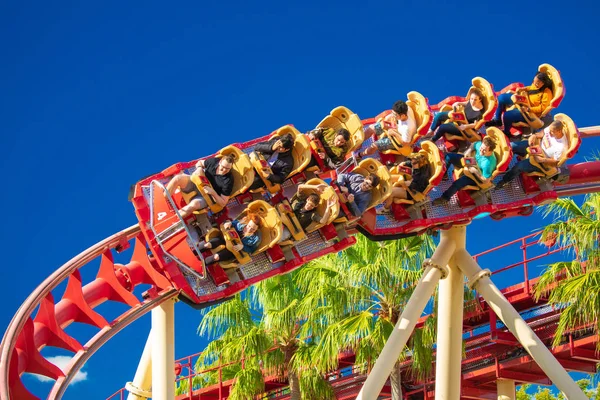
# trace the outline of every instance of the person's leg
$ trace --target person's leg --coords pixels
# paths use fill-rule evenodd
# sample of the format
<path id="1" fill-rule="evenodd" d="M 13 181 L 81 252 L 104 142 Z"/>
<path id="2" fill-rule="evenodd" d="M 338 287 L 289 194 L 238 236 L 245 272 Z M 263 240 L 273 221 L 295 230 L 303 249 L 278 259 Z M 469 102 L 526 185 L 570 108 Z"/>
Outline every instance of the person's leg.
<path id="1" fill-rule="evenodd" d="M 449 112 L 439 112 L 437 113 L 436 113 L 433 119 L 432 123 L 430 127 L 430 132 L 433 132 L 448 119 Z"/>
<path id="2" fill-rule="evenodd" d="M 529 143 L 527 140 L 523 140 L 525 141 L 513 142 L 511 144 L 512 152 L 524 158 L 527 154 L 527 148 L 529 147 Z"/>
<path id="3" fill-rule="evenodd" d="M 190 176 L 186 174 L 182 173 L 180 173 L 172 178 L 168 183 L 167 186 L 167 191 L 172 195 L 178 187 L 182 188 L 182 190 L 185 188 L 189 187 L 190 183 L 193 184 L 190 179 Z"/>
<path id="4" fill-rule="evenodd" d="M 451 123 L 440 125 L 432 139 L 433 143 L 443 137 L 446 133 L 459 136 L 462 136 L 462 133 L 455 124 Z"/>
<path id="5" fill-rule="evenodd" d="M 476 182 L 464 175 L 458 179 L 452 183 L 452 184 L 441 196 L 441 198 L 447 201 L 455 194 L 460 190 L 465 187 L 469 185 L 476 185 Z"/>
<path id="6" fill-rule="evenodd" d="M 498 96 L 498 106 L 495 112 L 494 119 L 500 121 L 501 119 L 502 114 L 506 109 L 514 104 L 511 98 L 512 97 L 512 93 L 505 93 Z"/>
<path id="7" fill-rule="evenodd" d="M 505 174 L 501 180 L 496 186 L 497 188 L 501 188 L 511 181 L 515 179 L 519 175 L 524 172 L 527 173 L 535 172 L 539 172 L 541 170 L 530 163 L 529 159 L 525 159 L 520 161 L 516 164 Z"/>
<path id="8" fill-rule="evenodd" d="M 455 168 L 462 168 L 462 164 L 461 161 L 464 156 L 463 154 L 453 153 L 446 153 L 445 158 L 446 168 L 447 166 L 447 169 L 450 164 L 454 165 Z"/>
<path id="9" fill-rule="evenodd" d="M 192 214 L 193 212 L 207 207 L 207 204 L 203 197 L 199 195 L 195 197 L 190 201 L 191 202 L 179 210 L 180 216 L 183 218 L 185 218 Z"/>
<path id="10" fill-rule="evenodd" d="M 207 266 L 215 263 L 218 262 L 226 261 L 234 259 L 236 257 L 228 250 L 224 249 L 224 250 L 218 252 L 205 258 L 203 263 Z"/>
<path id="11" fill-rule="evenodd" d="M 253 190 L 265 187 L 265 183 L 264 182 L 257 171 L 256 173 L 255 171 L 254 180 L 250 187 L 249 186 L 249 190 Z"/>
<path id="12" fill-rule="evenodd" d="M 513 124 L 520 122 L 526 122 L 525 118 L 524 118 L 519 109 L 515 108 L 514 109 L 506 111 L 503 116 L 503 121 L 504 131 L 505 135 L 510 137 L 510 130 Z"/>
<path id="13" fill-rule="evenodd" d="M 398 198 L 399 199 L 406 199 L 407 197 L 407 190 L 401 187 L 393 187 L 392 190 L 391 194 L 386 200 L 384 204 L 384 208 L 389 209 L 394 199 Z"/>

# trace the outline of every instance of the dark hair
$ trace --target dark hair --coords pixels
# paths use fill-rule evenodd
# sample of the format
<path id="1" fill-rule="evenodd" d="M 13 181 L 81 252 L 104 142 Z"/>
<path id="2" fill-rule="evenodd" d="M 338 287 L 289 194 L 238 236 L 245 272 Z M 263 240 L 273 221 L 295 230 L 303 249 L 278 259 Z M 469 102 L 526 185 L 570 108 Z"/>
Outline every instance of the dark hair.
<path id="1" fill-rule="evenodd" d="M 236 159 L 234 154 L 228 154 L 222 157 L 222 159 L 226 161 L 226 162 L 230 164 L 234 164 Z"/>
<path id="2" fill-rule="evenodd" d="M 494 150 L 496 147 L 496 143 L 491 137 L 487 136 L 483 138 L 482 142 L 487 146 L 490 151 L 494 151 Z"/>
<path id="3" fill-rule="evenodd" d="M 393 111 L 400 115 L 401 114 L 407 115 L 408 113 L 408 105 L 403 100 L 399 100 L 395 102 L 392 108 Z"/>
<path id="4" fill-rule="evenodd" d="M 288 133 L 280 137 L 279 138 L 279 139 L 281 142 L 284 149 L 288 149 L 288 150 L 292 149 L 294 144 L 294 140 L 291 134 Z"/>
<path id="5" fill-rule="evenodd" d="M 374 174 L 370 174 L 364 179 L 369 179 L 373 188 L 380 184 L 380 177 Z"/>
<path id="6" fill-rule="evenodd" d="M 472 89 L 471 94 L 476 94 L 482 102 L 485 98 L 481 90 L 477 88 L 473 88 L 475 89 Z"/>
<path id="7" fill-rule="evenodd" d="M 549 88 L 552 92 L 553 90 L 553 84 L 552 80 L 548 74 L 544 72 L 539 72 L 535 77 L 543 83 L 543 86 L 538 90 L 543 91 L 547 88 Z"/>
<path id="8" fill-rule="evenodd" d="M 315 193 L 311 193 L 306 199 L 306 201 L 311 200 L 311 202 L 312 202 L 318 205 L 320 202 L 320 197 L 319 195 Z"/>
<path id="9" fill-rule="evenodd" d="M 347 129 L 343 128 L 339 128 L 336 132 L 336 136 L 341 135 L 343 136 L 344 140 L 348 141 L 350 138 L 350 133 Z"/>

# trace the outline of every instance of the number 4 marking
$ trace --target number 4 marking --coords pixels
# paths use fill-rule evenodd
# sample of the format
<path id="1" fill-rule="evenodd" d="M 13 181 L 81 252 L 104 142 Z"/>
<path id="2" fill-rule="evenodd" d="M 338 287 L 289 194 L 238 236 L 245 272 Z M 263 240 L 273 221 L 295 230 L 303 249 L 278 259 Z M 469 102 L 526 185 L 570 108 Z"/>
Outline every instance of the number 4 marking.
<path id="1" fill-rule="evenodd" d="M 163 219 L 167 216 L 167 213 L 165 212 L 159 212 L 157 216 L 159 221 Z"/>

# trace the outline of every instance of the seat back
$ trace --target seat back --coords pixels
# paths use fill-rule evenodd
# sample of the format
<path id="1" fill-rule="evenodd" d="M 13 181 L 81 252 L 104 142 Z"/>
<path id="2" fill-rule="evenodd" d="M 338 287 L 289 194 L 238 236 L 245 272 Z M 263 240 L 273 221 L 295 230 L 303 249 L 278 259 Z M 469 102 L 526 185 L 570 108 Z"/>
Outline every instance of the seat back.
<path id="1" fill-rule="evenodd" d="M 331 111 L 330 115 L 326 116 L 316 127 L 327 127 L 335 129 L 344 128 L 350 132 L 350 139 L 349 152 L 357 150 L 361 146 L 365 136 L 363 126 L 361 121 L 357 114 L 354 113 L 344 106 L 338 106 Z"/>
<path id="2" fill-rule="evenodd" d="M 421 193 L 426 196 L 430 191 L 440 183 L 446 170 L 445 163 L 440 149 L 436 146 L 434 142 L 430 141 L 423 141 L 421 144 L 421 148 L 420 152 L 426 154 L 428 161 L 431 175 L 429 180 L 429 184 L 426 189 Z"/>
<path id="3" fill-rule="evenodd" d="M 375 159 L 363 159 L 352 172 L 362 174 L 360 175 L 366 176 L 370 174 L 376 174 L 380 179 L 379 185 L 371 190 L 371 199 L 365 211 L 385 201 L 391 194 L 391 182 L 390 184 L 391 177 L 388 169 Z"/>
<path id="4" fill-rule="evenodd" d="M 282 136 L 289 133 L 294 139 L 294 147 L 292 151 L 294 160 L 294 164 L 293 169 L 288 176 L 288 178 L 304 170 L 310 162 L 311 158 L 310 144 L 308 138 L 300 133 L 296 128 L 290 125 L 286 125 L 278 129 L 273 136 Z"/>
<path id="5" fill-rule="evenodd" d="M 416 132 L 411 141 L 411 145 L 413 145 L 423 136 L 427 134 L 432 122 L 432 114 L 427 100 L 421 93 L 414 91 L 412 91 L 407 94 L 407 105 L 412 109 L 416 122 L 417 128 Z"/>
<path id="6" fill-rule="evenodd" d="M 256 250 L 253 254 L 257 254 L 264 251 L 273 246 L 280 240 L 283 229 L 283 225 L 275 208 L 268 203 L 262 200 L 257 200 L 248 204 L 247 208 L 235 219 L 241 220 L 250 212 L 257 213 L 261 219 L 260 233 L 261 231 L 261 240 Z"/>
<path id="7" fill-rule="evenodd" d="M 252 164 L 248 155 L 244 153 L 238 148 L 232 145 L 230 145 L 218 151 L 217 158 L 232 154 L 235 156 L 235 161 L 231 171 L 233 176 L 234 182 L 232 193 L 230 197 L 233 197 L 246 191 L 250 187 L 253 182 L 255 173 Z"/>
<path id="8" fill-rule="evenodd" d="M 513 155 L 511 147 L 507 137 L 502 131 L 495 127 L 491 127 L 486 130 L 486 136 L 490 137 L 496 144 L 496 148 L 494 150 L 494 155 L 495 153 L 497 163 L 496 168 L 492 175 L 492 179 L 496 177 L 499 174 L 504 172 L 508 169 Z"/>
<path id="9" fill-rule="evenodd" d="M 479 130 L 484 123 L 492 119 L 498 105 L 497 98 L 492 86 L 487 80 L 481 77 L 476 77 L 472 79 L 472 86 L 469 90 L 467 97 L 467 102 L 474 88 L 479 89 L 483 95 L 482 103 L 483 103 L 484 110 L 482 119 L 478 121 L 476 125 L 475 130 Z"/>
<path id="10" fill-rule="evenodd" d="M 568 143 L 568 150 L 564 152 L 561 158 L 558 163 L 558 166 L 562 166 L 565 162 L 575 156 L 581 144 L 581 138 L 577 128 L 572 119 L 565 114 L 560 113 L 555 116 L 555 120 L 559 120 L 563 122 L 565 133 L 567 137 Z"/>
<path id="11" fill-rule="evenodd" d="M 327 203 L 330 198 L 334 198 L 335 204 L 331 208 L 329 217 L 327 221 L 323 224 L 313 222 L 305 229 L 306 233 L 310 233 L 320 228 L 333 222 L 337 217 L 339 213 L 340 209 L 339 199 L 335 191 L 330 185 L 320 194 L 320 201 L 317 207 L 317 214 L 321 216 L 325 215 L 327 207 Z M 318 178 L 312 178 L 305 183 L 311 185 L 316 185 L 325 184 L 327 183 Z M 317 192 L 312 190 L 308 190 L 307 193 Z"/>
<path id="12" fill-rule="evenodd" d="M 538 71 L 546 73 L 552 81 L 552 87 L 553 97 L 551 101 L 549 106 L 543 111 L 541 115 L 542 117 L 548 114 L 553 108 L 557 108 L 561 102 L 564 97 L 565 93 L 565 89 L 563 81 L 558 70 L 549 64 L 543 64 L 538 67 Z"/>

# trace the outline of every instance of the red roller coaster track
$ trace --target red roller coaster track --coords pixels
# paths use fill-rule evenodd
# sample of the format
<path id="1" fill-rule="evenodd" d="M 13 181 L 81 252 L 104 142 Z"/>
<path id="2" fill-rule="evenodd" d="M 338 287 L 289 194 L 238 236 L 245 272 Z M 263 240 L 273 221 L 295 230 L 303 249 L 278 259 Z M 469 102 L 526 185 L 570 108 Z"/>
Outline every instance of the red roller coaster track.
<path id="1" fill-rule="evenodd" d="M 28 391 L 21 379 L 22 373 L 34 373 L 53 378 L 55 382 L 47 396 L 51 399 L 60 398 L 74 375 L 94 352 L 122 329 L 161 303 L 180 294 L 179 290 L 165 276 L 147 250 L 144 238 L 138 226 L 134 225 L 108 238 L 78 255 L 57 270 L 33 291 L 15 314 L 3 338 L 0 350 L 0 398 L 26 400 L 38 398 Z M 600 191 L 600 161 L 570 165 L 571 179 L 569 183 L 555 188 L 556 196 L 563 196 Z M 63 370 L 50 362 L 40 353 L 45 346 L 62 348 L 72 353 L 70 364 Z M 64 331 L 73 321 L 97 327 L 97 332 L 82 344 Z M 110 322 L 94 308 L 108 301 L 126 304 L 129 309 Z M 231 296 L 258 280 L 274 274 L 270 273 L 256 279 L 230 286 L 230 290 L 217 293 L 209 300 L 217 300 Z M 83 286 L 80 268 L 88 266 L 96 269 L 96 278 Z M 600 136 L 600 126 L 580 129 L 582 137 Z M 123 264 L 114 262 L 115 255 L 127 250 L 131 253 L 129 262 Z M 52 291 L 65 281 L 67 287 L 59 302 L 54 299 Z M 99 258 L 99 265 L 93 262 Z"/>

